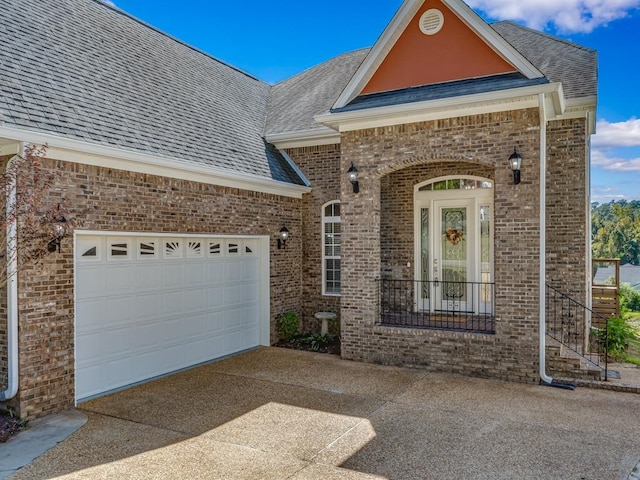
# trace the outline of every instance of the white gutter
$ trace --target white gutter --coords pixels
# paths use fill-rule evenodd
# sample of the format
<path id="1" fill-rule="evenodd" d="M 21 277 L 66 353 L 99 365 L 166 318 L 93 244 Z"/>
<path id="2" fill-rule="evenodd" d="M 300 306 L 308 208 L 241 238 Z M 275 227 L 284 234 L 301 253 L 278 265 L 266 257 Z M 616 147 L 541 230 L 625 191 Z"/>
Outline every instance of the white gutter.
<path id="1" fill-rule="evenodd" d="M 7 389 L 0 393 L 0 403 L 13 398 L 17 394 L 19 382 L 18 334 L 18 293 L 17 270 L 17 225 L 15 220 L 7 225 L 7 268 L 6 272 L 7 280 L 7 366 L 8 372 Z M 8 193 L 6 204 L 8 209 L 16 202 L 16 185 L 13 183 Z M 12 165 L 12 163 L 19 157 L 15 156 L 7 163 L 7 171 Z M 20 156 L 24 154 L 24 144 L 21 144 Z"/>
<path id="2" fill-rule="evenodd" d="M 323 126 L 319 127 L 321 128 L 304 130 L 293 132 L 272 133 L 265 135 L 265 140 L 274 145 L 281 150 L 287 148 L 297 148 L 309 146 L 315 146 L 337 144 L 341 142 L 340 133 L 333 129 Z"/>
<path id="3" fill-rule="evenodd" d="M 71 139 L 47 133 L 43 133 L 9 127 L 0 124 L 0 137 L 34 144 L 47 145 L 47 158 L 104 167 L 108 167 L 147 174 L 157 175 L 247 190 L 296 198 L 302 198 L 303 194 L 310 192 L 310 187 L 295 185 L 246 173 L 239 173 L 214 167 L 182 162 L 169 158 Z"/>
<path id="4" fill-rule="evenodd" d="M 553 100 L 553 117 L 563 115 L 566 105 L 562 84 L 558 82 L 554 82 L 491 92 L 478 93 L 432 100 L 428 100 L 404 104 L 396 104 L 387 106 L 321 114 L 313 117 L 317 122 L 341 132 L 359 129 L 413 122 L 434 120 L 442 118 L 475 114 L 538 107 L 538 94 L 549 94 Z"/>
<path id="5" fill-rule="evenodd" d="M 547 128 L 546 101 L 545 94 L 541 93 L 538 97 L 539 101 L 540 115 L 540 261 L 539 311 L 539 362 L 540 368 L 539 372 L 541 380 L 546 384 L 551 384 L 554 379 L 546 374 L 546 170 Z"/>

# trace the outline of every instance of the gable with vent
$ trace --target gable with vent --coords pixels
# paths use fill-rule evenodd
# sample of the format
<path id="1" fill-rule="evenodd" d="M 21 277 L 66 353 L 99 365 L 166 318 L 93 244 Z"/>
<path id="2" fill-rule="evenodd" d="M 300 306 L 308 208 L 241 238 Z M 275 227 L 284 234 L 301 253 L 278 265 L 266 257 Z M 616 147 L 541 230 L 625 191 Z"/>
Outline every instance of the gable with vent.
<path id="1" fill-rule="evenodd" d="M 449 82 L 508 74 L 518 74 L 527 79 L 543 77 L 542 73 L 500 36 L 461 0 L 406 0 L 396 15 L 334 105 L 337 110 L 346 105 L 357 96 L 405 89 Z"/>

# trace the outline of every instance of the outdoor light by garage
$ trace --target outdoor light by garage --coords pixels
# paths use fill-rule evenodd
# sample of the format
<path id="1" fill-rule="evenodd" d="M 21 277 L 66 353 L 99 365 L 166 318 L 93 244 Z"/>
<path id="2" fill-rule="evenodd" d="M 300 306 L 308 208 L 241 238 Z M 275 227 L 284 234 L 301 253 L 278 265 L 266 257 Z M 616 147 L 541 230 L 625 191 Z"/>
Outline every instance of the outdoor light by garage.
<path id="1" fill-rule="evenodd" d="M 359 193 L 358 171 L 357 169 L 352 162 L 350 167 L 348 170 L 348 178 L 352 185 L 354 194 L 355 193 Z"/>
<path id="2" fill-rule="evenodd" d="M 286 248 L 286 243 L 289 238 L 289 230 L 285 227 L 287 226 L 283 225 L 279 232 L 279 236 L 277 240 L 277 247 L 278 249 L 282 249 Z"/>
<path id="3" fill-rule="evenodd" d="M 66 225 L 67 221 L 64 216 L 60 215 L 60 216 L 55 218 L 51 230 L 51 235 L 53 239 L 49 241 L 47 248 L 49 252 L 53 252 L 57 251 L 60 252 L 61 241 L 64 237 L 66 233 Z"/>
<path id="4" fill-rule="evenodd" d="M 519 184 L 521 180 L 520 175 L 521 164 L 522 160 L 521 156 L 517 152 L 514 146 L 514 152 L 509 158 L 510 165 L 514 175 L 514 183 L 515 185 Z"/>

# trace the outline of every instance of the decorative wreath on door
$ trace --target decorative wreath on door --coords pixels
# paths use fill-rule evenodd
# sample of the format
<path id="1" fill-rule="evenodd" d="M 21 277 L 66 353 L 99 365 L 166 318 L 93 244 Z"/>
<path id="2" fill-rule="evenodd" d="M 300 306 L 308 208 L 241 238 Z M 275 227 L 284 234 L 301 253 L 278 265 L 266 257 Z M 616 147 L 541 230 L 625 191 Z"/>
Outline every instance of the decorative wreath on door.
<path id="1" fill-rule="evenodd" d="M 462 239 L 463 241 L 464 234 L 463 232 L 456 229 L 451 228 L 446 230 L 445 235 L 445 236 L 449 242 L 453 245 L 457 245 Z"/>

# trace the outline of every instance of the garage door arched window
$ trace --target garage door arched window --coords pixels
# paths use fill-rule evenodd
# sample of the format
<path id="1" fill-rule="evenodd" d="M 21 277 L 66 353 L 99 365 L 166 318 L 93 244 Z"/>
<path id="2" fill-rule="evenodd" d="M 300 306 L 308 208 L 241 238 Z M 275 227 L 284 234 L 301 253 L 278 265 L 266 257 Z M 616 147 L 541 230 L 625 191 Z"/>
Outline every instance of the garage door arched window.
<path id="1" fill-rule="evenodd" d="M 341 287 L 341 236 L 340 213 L 340 201 L 334 201 L 323 205 L 322 220 L 322 273 L 323 287 L 322 291 L 323 295 L 340 295 Z"/>

